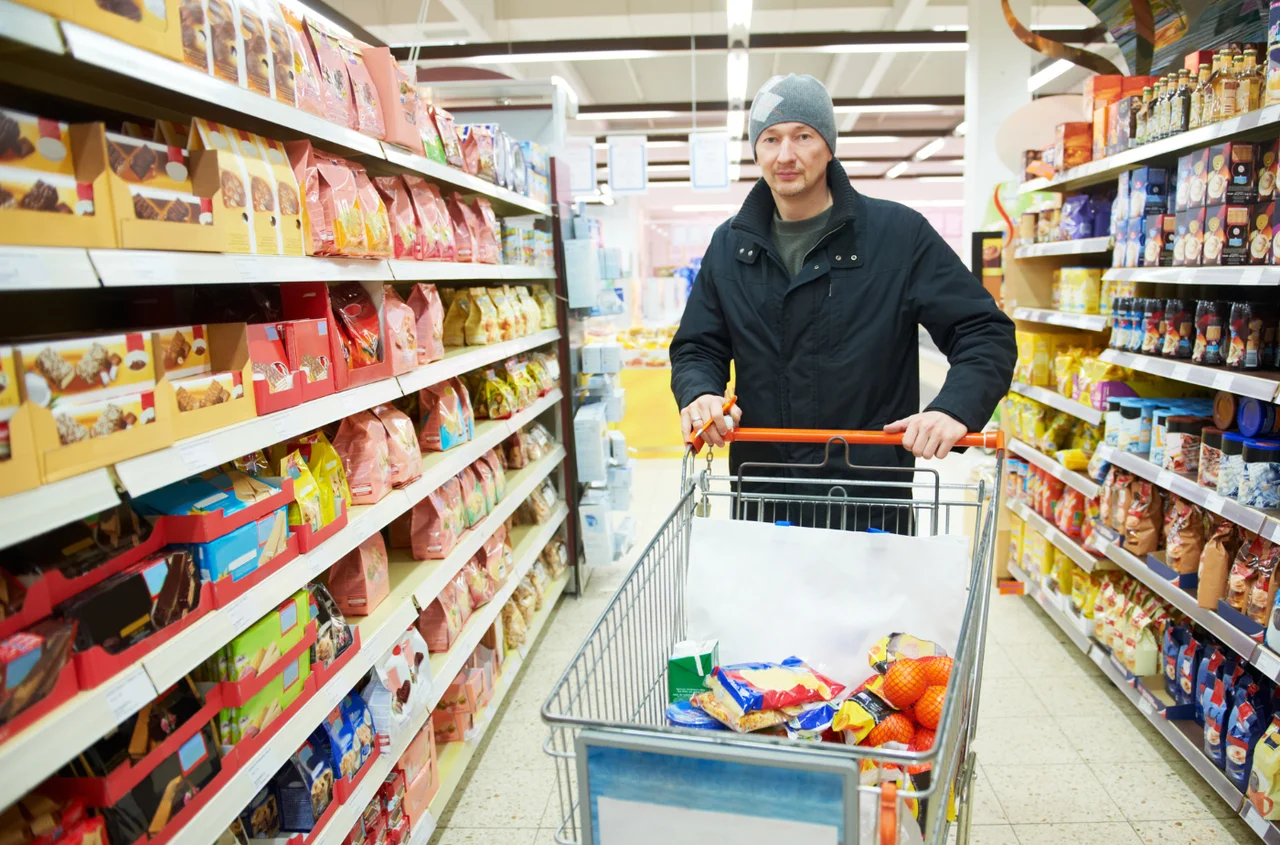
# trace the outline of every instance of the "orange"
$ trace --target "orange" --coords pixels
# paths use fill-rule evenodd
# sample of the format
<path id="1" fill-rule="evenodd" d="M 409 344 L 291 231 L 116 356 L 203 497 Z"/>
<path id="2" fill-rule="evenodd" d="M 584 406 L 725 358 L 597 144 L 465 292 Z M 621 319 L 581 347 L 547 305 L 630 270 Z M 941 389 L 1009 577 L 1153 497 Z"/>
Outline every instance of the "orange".
<path id="1" fill-rule="evenodd" d="M 883 694 L 887 702 L 899 710 L 905 710 L 915 703 L 929 685 L 921 661 L 910 659 L 899 659 L 890 666 L 884 677 Z"/>
<path id="2" fill-rule="evenodd" d="M 935 739 L 935 731 L 922 727 L 917 729 L 912 741 L 909 746 L 909 750 L 919 752 L 928 751 L 933 747 Z M 930 762 L 920 765 L 909 766 L 908 773 L 914 775 L 929 771 L 931 767 Z"/>
<path id="3" fill-rule="evenodd" d="M 953 663 L 953 659 L 949 657 L 930 657 L 920 661 L 928 686 L 947 686 Z"/>
<path id="4" fill-rule="evenodd" d="M 906 745 L 910 743 L 915 733 L 915 727 L 907 716 L 901 713 L 892 713 L 877 725 L 867 736 L 861 744 L 865 746 L 880 746 L 887 742 L 898 742 Z"/>
<path id="5" fill-rule="evenodd" d="M 932 730 L 936 729 L 941 718 L 943 705 L 945 700 L 946 688 L 941 685 L 934 685 L 928 687 L 916 703 L 914 709 L 915 720 L 922 726 Z"/>

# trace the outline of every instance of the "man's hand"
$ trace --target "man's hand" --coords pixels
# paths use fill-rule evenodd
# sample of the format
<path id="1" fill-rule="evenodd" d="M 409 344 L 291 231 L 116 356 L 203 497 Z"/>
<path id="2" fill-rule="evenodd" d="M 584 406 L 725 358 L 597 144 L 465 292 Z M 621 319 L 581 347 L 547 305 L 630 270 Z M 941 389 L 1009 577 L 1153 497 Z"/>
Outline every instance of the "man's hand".
<path id="1" fill-rule="evenodd" d="M 946 457 L 956 442 L 968 433 L 966 426 L 947 414 L 939 411 L 926 411 L 892 423 L 884 427 L 885 433 L 903 433 L 903 446 L 916 457 L 922 457 L 926 459 Z"/>
<path id="2" fill-rule="evenodd" d="M 728 397 L 712 394 L 706 394 L 699 397 L 681 411 L 682 432 L 686 443 L 709 420 L 713 421 L 713 425 L 708 428 L 704 436 L 705 441 L 716 448 L 725 446 L 724 435 L 741 420 L 742 410 L 736 405 L 731 408 L 727 418 L 722 409 Z"/>

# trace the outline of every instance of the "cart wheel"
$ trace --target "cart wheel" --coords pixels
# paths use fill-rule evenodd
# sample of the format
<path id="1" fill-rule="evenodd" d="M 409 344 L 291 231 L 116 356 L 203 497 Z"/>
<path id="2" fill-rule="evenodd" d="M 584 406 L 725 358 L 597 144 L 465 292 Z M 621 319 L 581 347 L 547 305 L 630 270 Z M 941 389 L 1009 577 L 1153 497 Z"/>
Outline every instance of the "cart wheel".
<path id="1" fill-rule="evenodd" d="M 880 818 L 880 845 L 896 845 L 897 839 L 897 785 L 891 782 L 881 783 Z"/>

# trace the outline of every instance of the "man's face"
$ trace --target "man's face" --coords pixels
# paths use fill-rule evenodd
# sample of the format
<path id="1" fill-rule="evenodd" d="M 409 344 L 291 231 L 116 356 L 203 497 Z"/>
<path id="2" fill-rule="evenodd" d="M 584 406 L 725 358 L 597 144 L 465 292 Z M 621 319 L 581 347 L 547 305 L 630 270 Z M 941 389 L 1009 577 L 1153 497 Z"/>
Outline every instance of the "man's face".
<path id="1" fill-rule="evenodd" d="M 831 152 L 822 136 L 810 126 L 796 121 L 771 125 L 758 136 L 755 148 L 756 156 L 764 179 L 775 195 L 786 197 L 797 197 L 814 186 L 824 184 L 827 163 L 832 159 Z"/>

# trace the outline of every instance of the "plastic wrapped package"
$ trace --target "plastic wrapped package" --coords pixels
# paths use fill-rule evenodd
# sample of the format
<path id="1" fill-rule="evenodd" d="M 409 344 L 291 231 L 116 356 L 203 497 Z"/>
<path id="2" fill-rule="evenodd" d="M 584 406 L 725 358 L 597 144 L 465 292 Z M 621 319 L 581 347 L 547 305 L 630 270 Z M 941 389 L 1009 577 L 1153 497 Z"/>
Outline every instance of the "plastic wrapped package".
<path id="1" fill-rule="evenodd" d="M 557 324 L 556 299 L 549 293 L 544 285 L 536 284 L 530 286 L 530 291 L 541 311 L 541 325 L 545 327 L 553 327 Z"/>
<path id="2" fill-rule="evenodd" d="M 440 164 L 447 164 L 444 148 L 440 135 L 430 113 L 430 108 L 424 97 L 418 97 L 415 114 L 415 122 L 418 127 L 424 151 L 427 158 Z"/>
<path id="3" fill-rule="evenodd" d="M 363 134 L 381 140 L 387 138 L 384 118 L 376 87 L 364 63 L 362 49 L 365 45 L 353 39 L 343 38 L 339 42 L 342 57 L 346 63 L 352 91 L 352 100 L 357 120 L 357 129 Z"/>
<path id="4" fill-rule="evenodd" d="M 466 326 L 475 307 L 469 290 L 451 292 L 451 299 L 445 305 L 447 306 L 442 325 L 442 339 L 446 348 L 459 348 L 467 345 L 467 339 Z"/>
<path id="5" fill-rule="evenodd" d="M 365 256 L 389 258 L 393 255 L 391 228 L 387 208 L 364 168 L 355 165 L 354 171 L 365 230 Z"/>
<path id="6" fill-rule="evenodd" d="M 424 260 L 436 260 L 453 261 L 455 257 L 451 224 L 445 212 L 441 210 L 438 189 L 420 177 L 405 174 L 403 178 L 409 193 L 409 197 L 420 236 L 419 242 L 420 250 L 414 257 Z"/>
<path id="7" fill-rule="evenodd" d="M 507 438 L 501 446 L 507 468 L 517 470 L 522 469 L 528 464 L 527 449 L 527 434 L 522 430 L 514 433 Z"/>
<path id="8" fill-rule="evenodd" d="M 422 426 L 419 436 L 419 445 L 422 451 L 445 451 L 470 440 L 470 434 L 463 409 L 464 402 L 469 401 L 458 394 L 458 386 L 451 380 L 420 390 L 418 395 Z"/>
<path id="9" fill-rule="evenodd" d="M 412 309 L 401 298 L 392 285 L 388 284 L 384 286 L 383 311 L 388 343 L 387 351 L 391 361 L 393 375 L 403 375 L 417 368 L 419 364 L 418 356 L 417 319 Z"/>
<path id="10" fill-rule="evenodd" d="M 393 487 L 400 487 L 413 481 L 421 475 L 422 461 L 417 435 L 412 421 L 406 414 L 390 404 L 381 404 L 370 410 L 382 423 L 387 433 L 391 483 Z"/>
<path id="11" fill-rule="evenodd" d="M 421 258 L 423 247 L 419 241 L 420 233 L 410 193 L 401 176 L 379 176 L 372 179 L 374 185 L 382 199 L 388 215 L 392 237 L 392 258 L 408 260 Z"/>
<path id="12" fill-rule="evenodd" d="M 470 288 L 467 293 L 471 303 L 471 309 L 466 320 L 466 345 L 487 345 L 499 342 L 502 338 L 499 322 L 499 313 L 485 288 Z M 460 293 L 458 299 L 463 298 Z"/>
<path id="13" fill-rule="evenodd" d="M 540 423 L 534 423 L 525 428 L 526 442 L 526 457 L 529 462 L 540 460 L 552 451 L 555 442 L 546 428 Z"/>
<path id="14" fill-rule="evenodd" d="M 495 264 L 501 263 L 501 247 L 498 235 L 500 230 L 496 216 L 489 201 L 483 197 L 476 197 L 473 201 L 475 225 L 473 230 L 476 237 L 474 245 L 473 261 L 478 263 Z"/>
<path id="15" fill-rule="evenodd" d="M 465 517 L 466 527 L 470 528 L 479 523 L 486 516 L 484 497 L 477 474 L 473 468 L 468 465 L 457 477 L 461 487 L 463 513 Z"/>
<path id="16" fill-rule="evenodd" d="M 506 496 L 506 486 L 507 482 L 504 468 L 495 449 L 490 449 L 481 457 L 480 461 L 486 464 L 492 475 L 493 481 L 495 503 L 500 501 Z"/>
<path id="17" fill-rule="evenodd" d="M 460 571 L 451 581 L 458 607 L 461 613 L 463 625 L 471 618 L 474 608 L 471 602 L 469 586 L 464 573 Z"/>
<path id="18" fill-rule="evenodd" d="M 309 42 L 316 60 L 321 101 L 324 109 L 324 115 L 330 122 L 358 131 L 359 128 L 347 65 L 337 41 L 314 19 L 308 18 L 306 22 Z"/>
<path id="19" fill-rule="evenodd" d="M 545 564 L 552 579 L 558 579 L 567 567 L 569 562 L 567 548 L 563 540 L 557 538 L 549 543 L 540 554 L 540 558 Z"/>
<path id="20" fill-rule="evenodd" d="M 495 588 L 489 577 L 485 568 L 481 566 L 477 559 L 473 558 L 465 564 L 462 571 L 468 586 L 472 607 L 477 609 L 491 600 L 495 593 Z"/>
<path id="21" fill-rule="evenodd" d="M 555 508 L 558 501 L 558 495 L 550 479 L 545 479 L 542 483 L 518 508 L 517 513 L 527 524 L 544 524 Z"/>
<path id="22" fill-rule="evenodd" d="M 503 624 L 504 641 L 507 650 L 514 650 L 520 648 L 527 641 L 527 626 L 524 617 L 515 601 L 510 599 L 502 608 L 501 613 Z"/>
<path id="23" fill-rule="evenodd" d="M 435 285 L 423 283 L 419 283 L 412 286 L 407 303 L 414 313 L 416 322 L 415 327 L 417 343 L 417 360 L 419 366 L 442 359 L 445 353 L 443 333 L 444 309 Z"/>
<path id="24" fill-rule="evenodd" d="M 305 32 L 305 25 L 301 18 L 289 7 L 279 6 L 291 48 L 293 65 L 292 69 L 295 103 L 297 107 L 315 116 L 327 118 L 320 88 L 320 76 L 313 49 Z"/>
<path id="25" fill-rule="evenodd" d="M 345 616 L 368 616 L 389 594 L 389 577 L 387 552 L 381 533 L 374 533 L 331 567 L 327 576 L 327 584 L 331 594 Z"/>
<path id="26" fill-rule="evenodd" d="M 334 316 L 340 331 L 340 337 L 348 368 L 354 369 L 375 364 L 381 360 L 381 316 L 367 289 L 360 282 L 347 282 L 332 287 L 329 292 Z"/>
<path id="27" fill-rule="evenodd" d="M 315 165 L 317 179 L 316 205 L 320 213 L 308 211 L 315 254 L 362 255 L 367 252 L 364 215 L 360 201 L 355 169 L 349 162 L 336 158 L 318 159 Z M 310 210 L 311 185 L 308 179 L 306 193 Z"/>
<path id="28" fill-rule="evenodd" d="M 492 513 L 497 502 L 492 471 L 487 462 L 479 459 L 472 464 L 472 468 L 475 472 L 483 495 L 485 515 Z"/>
<path id="29" fill-rule="evenodd" d="M 555 323 L 544 326 L 542 312 L 537 302 L 530 293 L 528 287 L 523 285 L 514 287 L 516 306 L 524 313 L 526 332 L 532 335 L 545 327 L 550 329 Z"/>
<path id="30" fill-rule="evenodd" d="M 515 311 L 502 286 L 483 289 L 494 309 L 497 333 L 496 337 L 497 341 L 508 341 L 517 338 L 517 320 Z"/>
<path id="31" fill-rule="evenodd" d="M 441 488 L 427 495 L 409 511 L 409 546 L 415 559 L 420 560 L 441 560 L 447 557 L 457 543 L 457 537 L 448 513 L 446 501 Z"/>
<path id="32" fill-rule="evenodd" d="M 536 613 L 537 603 L 536 591 L 527 576 L 519 582 L 514 591 L 512 597 L 526 624 L 531 624 Z"/>
<path id="33" fill-rule="evenodd" d="M 509 419 L 517 409 L 517 400 L 508 383 L 498 375 L 496 368 L 488 366 L 477 381 L 476 389 L 473 393 L 477 416 L 489 419 Z"/>
<path id="34" fill-rule="evenodd" d="M 332 445 L 341 457 L 354 505 L 373 504 L 381 500 L 391 488 L 391 468 L 387 432 L 381 421 L 369 411 L 363 411 L 343 419 Z"/>
<path id="35" fill-rule="evenodd" d="M 462 610 L 453 581 L 445 584 L 435 599 L 420 613 L 418 621 L 418 630 L 426 642 L 429 652 L 434 654 L 447 652 L 452 646 L 465 623 Z"/>
<path id="36" fill-rule="evenodd" d="M 1180 574 L 1190 574 L 1198 571 L 1204 540 L 1204 529 L 1205 515 L 1203 510 L 1190 502 L 1178 497 L 1172 497 L 1165 522 L 1166 565 Z"/>
<path id="37" fill-rule="evenodd" d="M 459 193 L 455 192 L 446 199 L 446 205 L 451 222 L 452 220 L 456 257 L 457 262 L 477 262 L 481 260 L 478 254 L 478 218 Z"/>
<path id="38" fill-rule="evenodd" d="M 498 530 L 487 539 L 478 554 L 478 561 L 484 569 L 493 585 L 495 591 L 501 588 L 510 573 L 510 561 L 506 546 L 508 538 L 504 526 L 500 526 Z"/>

